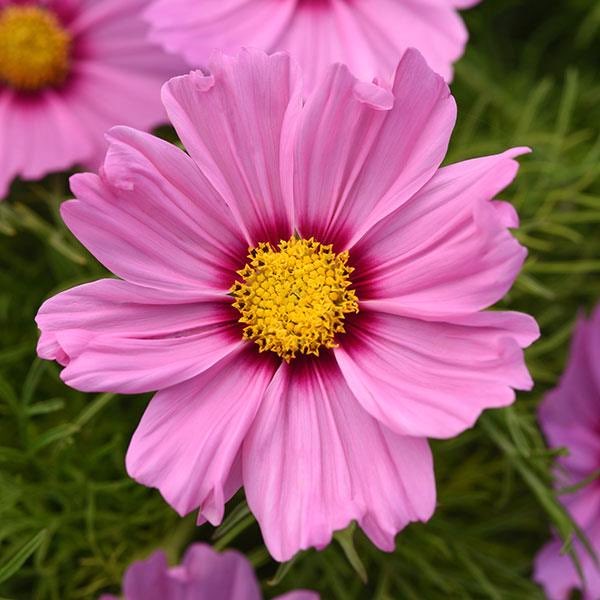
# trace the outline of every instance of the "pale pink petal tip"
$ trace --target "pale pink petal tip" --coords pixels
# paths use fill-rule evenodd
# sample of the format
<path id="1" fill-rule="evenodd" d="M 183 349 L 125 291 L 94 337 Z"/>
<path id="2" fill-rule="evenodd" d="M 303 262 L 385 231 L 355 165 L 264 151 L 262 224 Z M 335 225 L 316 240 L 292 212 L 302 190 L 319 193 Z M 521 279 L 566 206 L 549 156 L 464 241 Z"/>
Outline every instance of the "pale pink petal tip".
<path id="1" fill-rule="evenodd" d="M 356 99 L 378 110 L 389 110 L 393 107 L 394 101 L 394 96 L 392 92 L 375 84 L 359 81 L 357 81 L 354 87 L 354 95 Z"/>

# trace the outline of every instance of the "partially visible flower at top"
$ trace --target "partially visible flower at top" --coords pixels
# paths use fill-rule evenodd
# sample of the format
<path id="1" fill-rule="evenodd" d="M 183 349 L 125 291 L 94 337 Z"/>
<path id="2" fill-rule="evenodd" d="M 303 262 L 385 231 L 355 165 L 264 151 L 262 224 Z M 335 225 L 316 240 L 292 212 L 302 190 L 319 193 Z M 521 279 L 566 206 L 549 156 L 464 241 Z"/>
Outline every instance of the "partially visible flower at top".
<path id="1" fill-rule="evenodd" d="M 127 570 L 123 582 L 123 600 L 261 600 L 262 596 L 259 584 L 249 562 L 243 554 L 232 550 L 221 553 L 216 552 L 209 545 L 198 543 L 188 548 L 180 565 L 173 567 L 168 566 L 165 554 L 160 550 L 155 552 L 146 560 L 133 563 Z M 319 600 L 319 595 L 313 591 L 298 590 L 279 596 L 275 600 Z M 99 600 L 120 600 L 115 595 L 102 595 Z"/>
<path id="2" fill-rule="evenodd" d="M 370 80 L 377 75 L 388 80 L 406 48 L 413 47 L 421 52 L 432 69 L 450 81 L 453 73 L 452 64 L 462 56 L 469 34 L 457 11 L 478 4 L 480 0 L 154 0 L 146 14 L 152 26 L 151 38 L 163 44 L 166 49 L 184 56 L 193 68 L 206 65 L 211 52 L 216 49 L 233 52 L 240 46 L 256 47 L 268 51 L 287 51 L 301 64 L 308 88 L 312 88 L 332 63 L 345 63 L 359 79 Z"/>
<path id="3" fill-rule="evenodd" d="M 96 169 L 106 148 L 104 134 L 112 125 L 123 124 L 148 129 L 165 121 L 166 116 L 160 101 L 160 87 L 165 80 L 184 71 L 184 63 L 147 40 L 148 26 L 140 16 L 149 0 L 0 0 L 0 200 L 4 198 L 12 180 L 18 175 L 26 180 L 37 180 L 50 172 L 63 170 L 79 164 Z"/>
<path id="4" fill-rule="evenodd" d="M 81 242 L 120 279 L 105 279 L 61 293 L 43 304 L 36 319 L 41 330 L 38 355 L 64 364 L 63 381 L 80 390 L 131 393 L 158 390 L 133 437 L 127 456 L 127 470 L 136 480 L 157 488 L 182 515 L 196 508 L 214 525 L 222 520 L 225 503 L 242 485 L 273 557 L 285 561 L 302 548 L 327 546 L 333 533 L 356 520 L 378 547 L 393 550 L 395 534 L 410 522 L 429 519 L 435 507 L 435 480 L 427 437 L 449 438 L 472 426 L 483 409 L 511 404 L 517 390 L 533 386 L 521 350 L 539 336 L 535 320 L 521 313 L 483 310 L 503 297 L 520 271 L 526 252 L 507 229 L 518 225 L 511 205 L 490 200 L 515 177 L 522 148 L 441 168 L 456 115 L 456 106 L 443 79 L 431 71 L 419 53 L 411 49 L 401 59 L 392 85 L 381 86 L 356 80 L 345 66 L 332 66 L 324 82 L 304 103 L 298 70 L 287 55 L 245 51 L 234 57 L 215 55 L 208 74 L 199 71 L 170 81 L 162 90 L 166 109 L 190 155 L 159 139 L 128 128 L 114 128 L 101 174 L 76 174 L 70 181 L 77 199 L 62 205 L 62 217 Z"/>
<path id="5" fill-rule="evenodd" d="M 576 486 L 600 471 L 600 305 L 589 320 L 580 317 L 573 337 L 568 365 L 557 387 L 546 396 L 539 410 L 539 420 L 550 446 L 555 448 L 564 447 L 568 450 L 568 455 L 559 457 L 556 472 L 557 487 L 563 488 Z M 567 600 L 573 590 L 580 589 L 585 600 L 598 600 L 600 596 L 600 567 L 578 539 L 573 546 L 586 579 L 582 581 L 570 556 L 560 553 L 562 542 L 557 538 L 545 546 L 536 557 L 534 580 L 543 585 L 550 600 Z M 566 509 L 587 537 L 596 553 L 600 556 L 600 479 L 596 479 L 574 493 L 563 494 L 562 498 Z"/>

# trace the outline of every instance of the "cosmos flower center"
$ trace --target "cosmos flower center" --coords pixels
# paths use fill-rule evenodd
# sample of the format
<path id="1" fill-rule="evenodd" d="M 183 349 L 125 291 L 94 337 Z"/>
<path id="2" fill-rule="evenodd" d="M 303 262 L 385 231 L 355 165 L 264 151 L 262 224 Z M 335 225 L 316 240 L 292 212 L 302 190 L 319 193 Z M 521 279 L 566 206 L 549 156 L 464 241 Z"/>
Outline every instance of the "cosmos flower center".
<path id="1" fill-rule="evenodd" d="M 30 5 L 18 6 L 13 5 L 0 10 L 0 82 L 21 91 L 33 92 L 45 88 L 60 85 L 66 78 L 69 67 L 71 36 L 62 26 L 54 13 L 44 8 Z"/>
<path id="2" fill-rule="evenodd" d="M 337 254 L 332 250 L 332 245 L 323 245 L 313 239 L 300 239 L 293 237 L 287 241 L 280 241 L 275 249 L 270 243 L 262 243 L 250 250 L 245 268 L 237 272 L 242 281 L 236 281 L 230 290 L 235 300 L 233 305 L 240 313 L 239 323 L 244 324 L 243 337 L 256 343 L 261 352 L 271 350 L 289 363 L 297 353 L 319 355 L 319 349 L 336 347 L 335 335 L 344 332 L 345 314 L 358 312 L 358 301 L 355 291 L 350 289 L 351 283 L 350 276 L 354 269 L 348 265 L 348 251 Z"/>

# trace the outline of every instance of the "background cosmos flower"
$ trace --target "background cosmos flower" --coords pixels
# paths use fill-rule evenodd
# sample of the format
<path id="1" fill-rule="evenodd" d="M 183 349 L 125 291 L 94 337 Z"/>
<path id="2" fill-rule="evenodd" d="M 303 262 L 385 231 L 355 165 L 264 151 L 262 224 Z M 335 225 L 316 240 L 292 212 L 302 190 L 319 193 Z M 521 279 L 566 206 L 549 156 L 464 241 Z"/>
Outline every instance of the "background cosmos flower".
<path id="1" fill-rule="evenodd" d="M 122 124 L 148 129 L 166 120 L 159 94 L 161 84 L 168 78 L 185 71 L 181 62 L 147 40 L 147 25 L 139 16 L 149 0 L 0 0 L 0 199 L 5 196 L 11 180 L 16 176 L 31 180 L 79 164 L 97 167 L 105 150 L 104 132 L 113 125 Z"/>
<path id="2" fill-rule="evenodd" d="M 206 544 L 194 544 L 188 548 L 180 565 L 169 568 L 163 551 L 156 551 L 146 560 L 133 563 L 126 572 L 123 583 L 123 600 L 260 600 L 262 596 L 259 585 L 250 563 L 241 553 L 234 551 L 219 553 Z M 279 596 L 274 600 L 318 600 L 319 596 L 313 592 L 298 590 Z M 99 600 L 118 600 L 118 596 L 102 595 Z"/>
<path id="3" fill-rule="evenodd" d="M 256 47 L 269 51 L 288 51 L 300 64 L 309 87 L 313 87 L 329 65 L 338 62 L 347 64 L 355 76 L 368 81 L 375 76 L 390 78 L 402 53 L 409 47 L 417 48 L 424 56 L 431 67 L 449 81 L 452 77 L 452 63 L 462 56 L 468 37 L 466 28 L 456 9 L 474 6 L 479 0 L 154 0 L 146 14 L 152 26 L 151 37 L 171 51 L 182 55 L 195 67 L 205 65 L 210 54 L 215 48 L 231 52 L 242 46 Z"/>
<path id="4" fill-rule="evenodd" d="M 530 316 L 511 312 L 481 312 L 503 296 L 520 270 L 526 252 L 506 229 L 518 225 L 511 206 L 489 200 L 515 177 L 520 149 L 440 168 L 455 120 L 456 106 L 442 78 L 432 72 L 417 51 L 405 53 L 390 88 L 357 81 L 344 65 L 331 67 L 323 84 L 303 104 L 298 71 L 287 55 L 245 51 L 234 57 L 215 55 L 208 74 L 197 72 L 169 81 L 162 91 L 167 111 L 190 155 L 159 139 L 128 128 L 114 128 L 101 174 L 77 174 L 71 180 L 76 199 L 62 205 L 62 217 L 79 240 L 121 280 L 107 279 L 74 288 L 45 302 L 38 314 L 40 356 L 63 363 L 62 380 L 77 389 L 133 393 L 157 390 L 133 438 L 127 456 L 127 470 L 137 481 L 157 488 L 181 515 L 200 507 L 200 518 L 220 523 L 226 502 L 242 484 L 272 556 L 285 561 L 301 548 L 327 546 L 333 533 L 355 519 L 379 548 L 393 550 L 395 534 L 411 521 L 429 519 L 436 503 L 433 464 L 426 437 L 451 438 L 472 425 L 484 408 L 510 405 L 516 389 L 532 387 L 521 349 L 538 337 L 538 327 Z M 314 349 L 315 334 L 322 342 L 318 356 L 281 354 L 281 347 Z M 252 317 L 241 325 L 231 289 Z M 349 310 L 336 316 L 331 303 Z M 352 312 L 354 295 L 358 300 L 359 314 Z M 286 268 L 291 282 L 281 283 Z M 248 259 L 248 247 L 260 249 Z"/>
<path id="5" fill-rule="evenodd" d="M 571 353 L 566 370 L 557 387 L 547 395 L 540 409 L 540 423 L 551 447 L 566 447 L 569 454 L 558 459 L 557 472 L 557 483 L 561 488 L 578 484 L 600 469 L 600 307 L 597 307 L 589 321 L 580 316 L 572 342 Z M 575 542 L 574 547 L 586 578 L 582 583 L 570 556 L 560 553 L 562 542 L 556 539 L 544 547 L 536 559 L 535 580 L 544 586 L 550 600 L 567 600 L 573 589 L 581 589 L 584 600 L 594 600 L 600 597 L 600 569 L 579 541 Z M 565 506 L 574 520 L 586 534 L 596 553 L 600 553 L 600 482 L 596 480 L 574 493 L 562 495 Z"/>

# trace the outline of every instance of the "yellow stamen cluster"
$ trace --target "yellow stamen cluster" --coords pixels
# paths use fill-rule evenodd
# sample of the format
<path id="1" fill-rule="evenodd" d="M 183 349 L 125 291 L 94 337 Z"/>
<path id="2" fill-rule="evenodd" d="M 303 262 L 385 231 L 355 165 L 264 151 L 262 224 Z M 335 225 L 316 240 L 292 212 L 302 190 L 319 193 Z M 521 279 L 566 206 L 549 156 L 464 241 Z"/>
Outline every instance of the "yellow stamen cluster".
<path id="1" fill-rule="evenodd" d="M 12 5 L 0 10 L 0 82 L 20 91 L 31 92 L 63 83 L 68 73 L 70 56 L 71 36 L 62 26 L 56 16 L 50 11 L 41 7 L 29 5 Z"/>
<path id="2" fill-rule="evenodd" d="M 287 241 L 281 241 L 275 249 L 270 243 L 262 243 L 250 250 L 246 266 L 238 272 L 242 280 L 234 283 L 230 291 L 235 300 L 233 306 L 242 314 L 238 322 L 245 324 L 243 337 L 257 343 L 261 352 L 271 350 L 289 363 L 298 353 L 318 355 L 320 348 L 336 348 L 335 335 L 344 332 L 344 321 L 346 313 L 357 313 L 359 309 L 355 291 L 350 289 L 352 268 L 348 266 L 348 252 L 334 253 L 331 245 L 323 245 L 313 239 L 292 238 Z"/>

